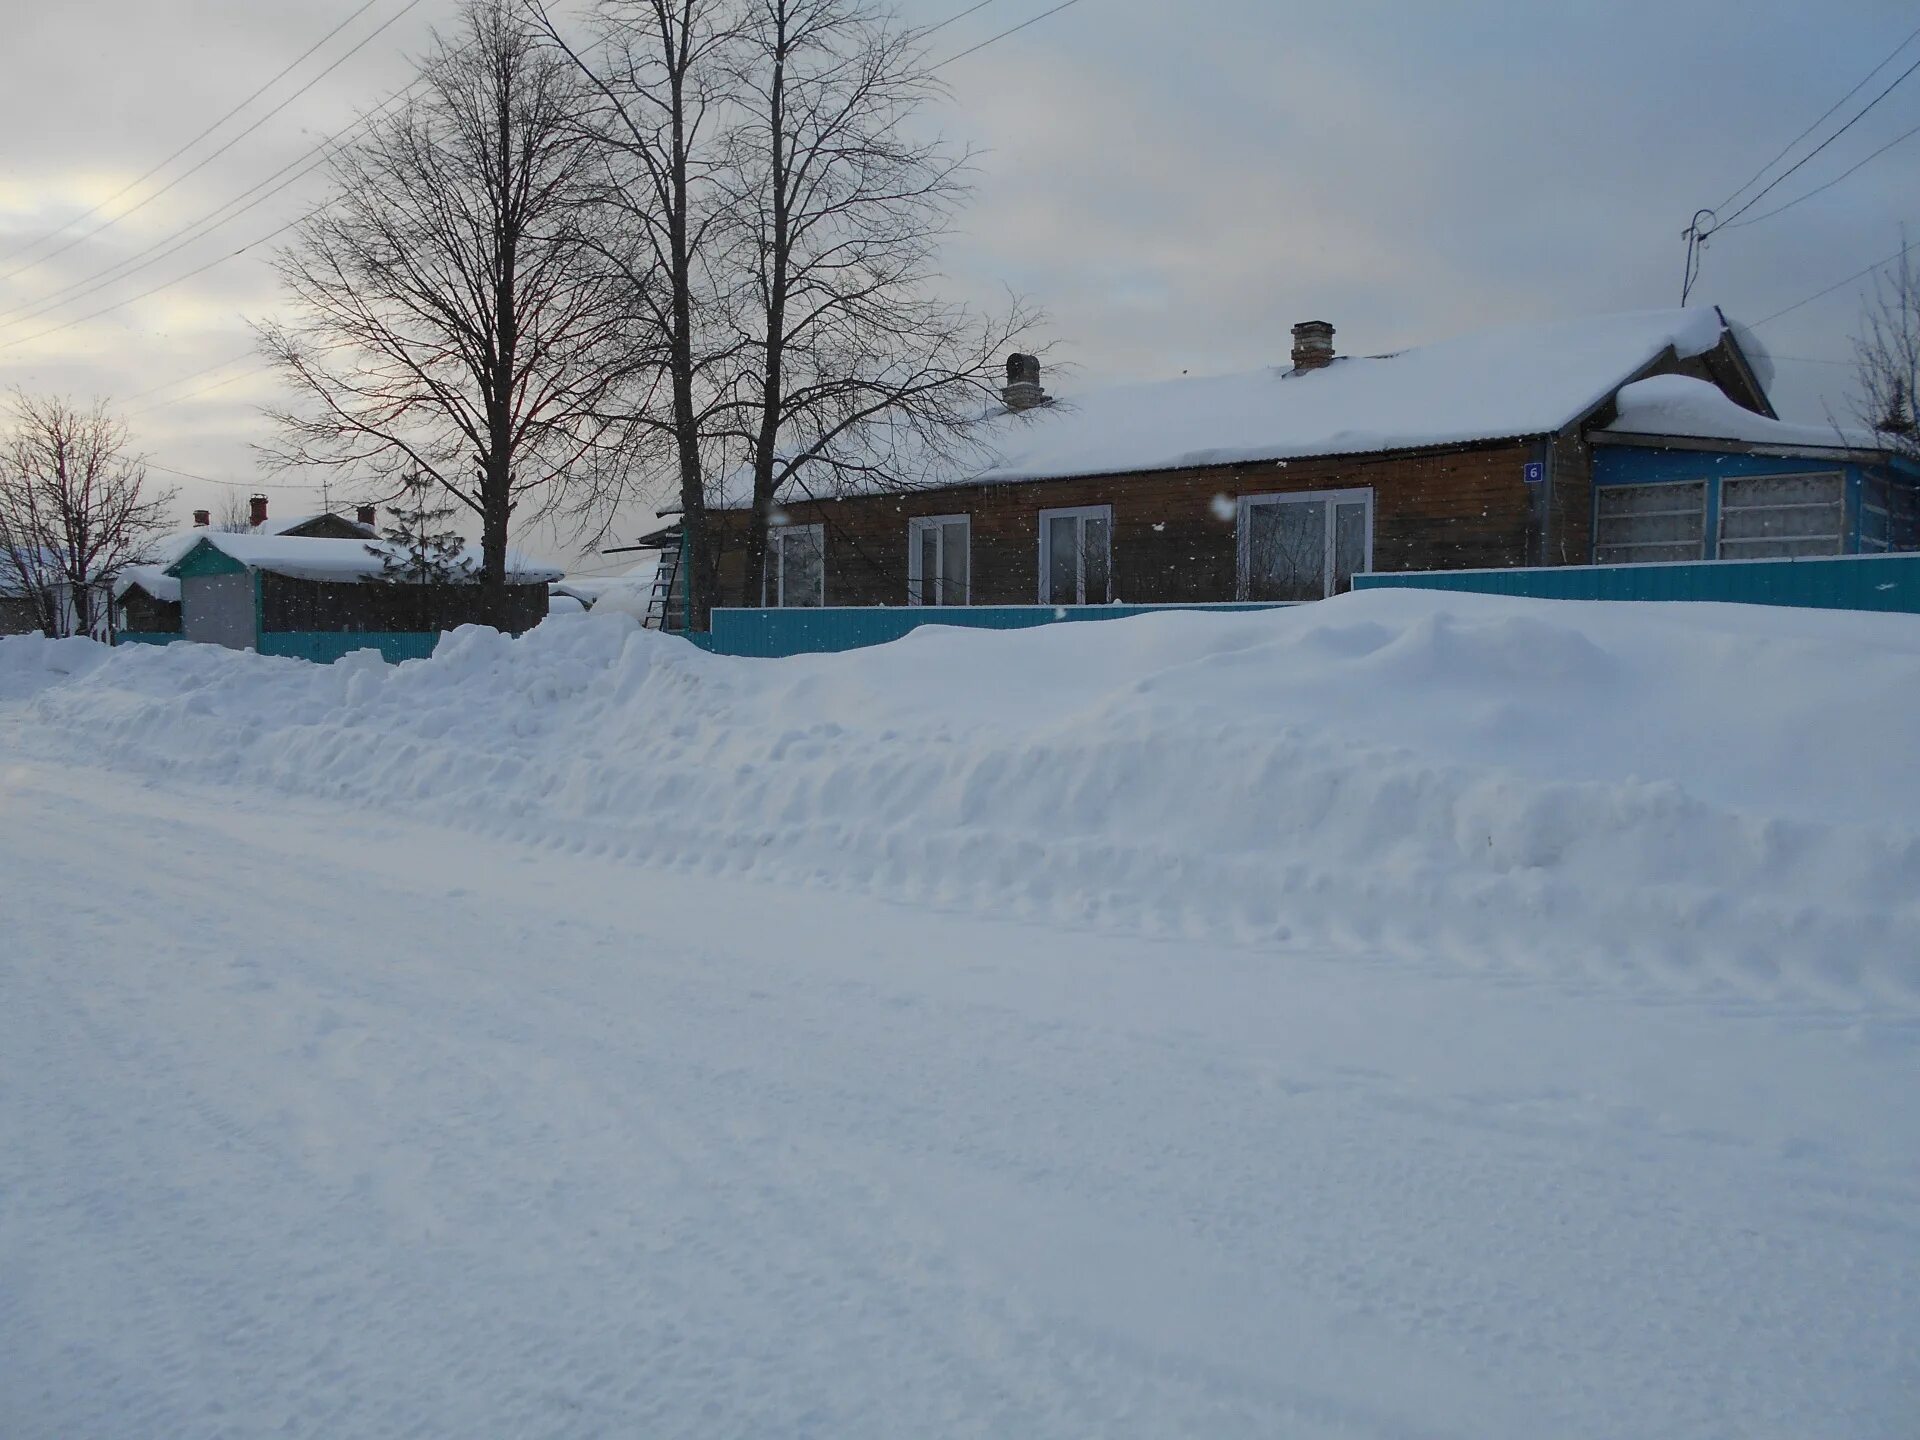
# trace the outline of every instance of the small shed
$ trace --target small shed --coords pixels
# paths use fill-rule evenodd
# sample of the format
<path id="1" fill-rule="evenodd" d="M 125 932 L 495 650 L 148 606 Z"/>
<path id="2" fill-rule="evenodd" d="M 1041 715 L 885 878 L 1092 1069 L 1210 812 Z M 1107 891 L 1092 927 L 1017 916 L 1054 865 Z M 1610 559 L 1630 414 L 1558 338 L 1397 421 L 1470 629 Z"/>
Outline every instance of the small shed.
<path id="1" fill-rule="evenodd" d="M 380 541 L 208 532 L 164 573 L 180 584 L 182 639 L 326 663 L 358 649 L 373 648 L 395 661 L 429 655 L 440 633 L 483 618 L 479 583 L 432 585 L 381 583 L 387 557 L 402 558 L 395 547 Z M 539 623 L 548 613 L 548 586 L 561 572 L 509 555 L 506 628 L 517 635 Z M 480 558 L 469 549 L 455 561 L 464 574 L 477 575 Z"/>

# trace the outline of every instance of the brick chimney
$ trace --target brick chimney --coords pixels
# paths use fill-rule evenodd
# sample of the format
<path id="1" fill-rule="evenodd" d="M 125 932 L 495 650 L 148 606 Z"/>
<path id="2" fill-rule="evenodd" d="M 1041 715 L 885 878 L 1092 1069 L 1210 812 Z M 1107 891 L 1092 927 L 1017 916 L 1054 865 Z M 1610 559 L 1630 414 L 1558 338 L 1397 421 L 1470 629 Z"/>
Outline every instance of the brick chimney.
<path id="1" fill-rule="evenodd" d="M 1037 356 L 1015 353 L 1006 360 L 1007 382 L 1002 391 L 1003 400 L 1009 409 L 1017 412 L 1024 411 L 1045 404 L 1049 401 L 1040 384 L 1041 366 Z"/>
<path id="2" fill-rule="evenodd" d="M 256 529 L 265 525 L 268 517 L 268 496 L 257 494 L 250 497 L 249 502 L 249 514 L 250 524 Z"/>
<path id="3" fill-rule="evenodd" d="M 1293 346 L 1291 358 L 1295 372 L 1303 372 L 1323 368 L 1331 364 L 1334 358 L 1333 341 L 1335 330 L 1330 323 L 1322 321 L 1306 321 L 1292 326 Z"/>
<path id="4" fill-rule="evenodd" d="M 211 523 L 210 511 L 206 509 L 197 509 L 192 512 L 192 523 L 195 528 L 209 528 Z"/>
<path id="5" fill-rule="evenodd" d="M 356 519 L 358 523 L 369 528 L 374 528 L 376 524 L 376 507 L 372 505 L 360 505 L 356 511 Z"/>

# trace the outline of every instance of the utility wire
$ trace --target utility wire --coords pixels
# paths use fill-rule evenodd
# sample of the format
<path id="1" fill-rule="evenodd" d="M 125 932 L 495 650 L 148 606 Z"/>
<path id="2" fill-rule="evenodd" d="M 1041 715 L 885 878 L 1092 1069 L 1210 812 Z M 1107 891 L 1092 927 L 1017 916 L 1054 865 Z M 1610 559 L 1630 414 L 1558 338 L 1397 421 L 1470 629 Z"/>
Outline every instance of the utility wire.
<path id="1" fill-rule="evenodd" d="M 1003 31 L 969 48 L 952 55 L 932 66 L 930 70 L 937 71 L 961 59 L 974 54 L 1075 4 L 1080 0 L 1062 0 L 1062 2 L 1020 24 Z"/>
<path id="2" fill-rule="evenodd" d="M 160 471 L 167 474 L 204 483 L 238 489 L 257 490 L 295 490 L 318 492 L 328 488 L 320 485 L 307 485 L 253 481 L 226 481 L 183 470 L 146 459 L 141 462 L 146 468 Z"/>
<path id="3" fill-rule="evenodd" d="M 27 336 L 0 342 L 0 350 L 35 341 L 98 318 L 196 277 L 222 263 L 268 242 L 296 226 L 307 217 L 303 213 L 265 235 L 218 256 L 193 270 L 89 314 L 74 318 Z"/>
<path id="4" fill-rule="evenodd" d="M 978 0 L 978 2 L 959 12 L 922 30 L 915 33 L 915 39 L 924 39 L 997 2 L 997 0 Z"/>
<path id="5" fill-rule="evenodd" d="M 1920 67 L 1920 61 L 1916 61 L 1837 130 L 1804 156 L 1758 191 L 1723 221 L 1715 224 L 1708 234 L 1736 220 L 1782 182 L 1818 155 L 1842 136 Z"/>
<path id="6" fill-rule="evenodd" d="M 0 254 L 1 263 L 54 238 L 94 215 L 149 179 L 224 125 L 309 58 L 379 0 L 365 0 L 362 4 L 295 59 L 235 106 L 164 159 L 108 197 L 47 234 Z"/>
<path id="7" fill-rule="evenodd" d="M 1910 44 L 1920 36 L 1920 28 L 1916 28 L 1824 113 L 1791 141 L 1747 181 L 1713 209 L 1723 209 L 1758 181 L 1808 136 L 1813 133 L 1889 64 Z"/>
<path id="8" fill-rule="evenodd" d="M 29 343 L 63 331 L 77 325 L 83 324 L 95 319 L 101 318 L 105 315 L 158 293 L 191 279 L 195 278 L 218 265 L 258 247 L 274 239 L 300 223 L 314 212 L 310 210 L 278 227 L 265 235 L 218 256 L 193 270 L 162 283 L 138 294 L 119 301 L 86 315 L 73 318 L 30 335 L 6 341 L 0 341 L 0 351 L 17 345 Z M 1062 2 L 1020 24 L 1009 28 L 966 50 L 949 57 L 931 68 L 936 70 L 948 64 L 984 49 L 1000 40 L 1027 28 L 1032 25 L 1070 7 L 1075 4 L 1079 3 L 1079 0 L 1062 0 Z M 377 36 L 383 30 L 395 22 L 416 6 L 423 0 L 409 0 L 408 4 L 398 13 L 385 22 L 381 27 L 365 38 L 355 50 L 363 46 Z M 963 11 L 950 18 L 949 22 L 941 22 L 945 24 L 957 20 L 974 11 L 984 7 L 986 3 L 993 3 L 993 0 L 981 0 L 981 4 L 976 4 L 972 9 Z M 353 51 L 349 51 L 347 55 L 343 56 L 328 69 L 335 68 L 346 59 L 350 57 Z M 399 94 L 404 93 L 405 89 L 411 89 L 413 86 L 408 86 L 394 96 L 390 96 L 387 102 L 384 102 L 382 108 Z M 292 98 L 297 98 L 297 93 L 295 97 L 289 97 L 289 101 L 283 102 L 282 109 L 286 103 L 290 103 Z M 322 72 L 322 76 L 315 77 L 315 83 L 328 72 Z M 365 118 L 371 118 L 371 114 L 355 124 L 364 123 Z M 278 113 L 277 110 L 262 119 L 271 118 L 271 114 Z M 209 160 L 217 157 L 217 151 L 215 155 L 208 157 Z M 51 254 L 41 259 L 52 258 Z M 157 194 L 148 198 L 157 198 Z M 0 277 L 1 280 L 10 277 Z M 80 239 L 88 238 L 83 235 Z M 204 478 L 202 477 L 187 477 L 191 478 Z M 14 274 L 21 273 L 15 270 Z M 377 110 L 371 113 L 377 114 Z M 179 178 L 185 178 L 185 174 Z M 217 210 L 211 213 L 217 214 Z M 34 264 L 39 264 L 38 260 Z M 29 266 L 23 268 L 33 268 Z M 207 163 L 203 160 L 202 164 Z M 143 200 L 142 204 L 147 203 Z"/>
<path id="9" fill-rule="evenodd" d="M 37 267 L 119 223 L 165 194 L 257 131 L 259 127 L 274 118 L 424 1 L 409 0 L 402 8 L 258 120 L 161 187 L 127 209 L 39 257 L 0 276 L 0 280 L 10 280 Z"/>
<path id="10" fill-rule="evenodd" d="M 1854 282 L 1901 258 L 1920 245 L 1920 239 L 1906 245 L 1892 255 L 1874 263 L 1836 283 L 1751 324 L 1749 328 L 1765 325 Z"/>
<path id="11" fill-rule="evenodd" d="M 1920 134 L 1920 126 L 1916 126 L 1873 152 L 1837 177 L 1771 210 L 1745 220 L 1734 222 L 1716 228 L 1745 228 L 1776 216 L 1821 193 L 1839 184 L 1861 168 L 1889 150 Z"/>
<path id="12" fill-rule="evenodd" d="M 337 130 L 313 148 L 223 204 L 125 259 L 33 301 L 0 315 L 0 325 L 11 325 L 89 296 L 172 255 L 221 228 L 321 168 L 332 156 L 324 153 L 352 131 L 370 123 L 414 86 L 410 85 L 390 95 L 373 110 Z M 246 204 L 240 204 L 294 168 L 305 165 L 298 172 Z"/>
<path id="13" fill-rule="evenodd" d="M 254 358 L 255 352 L 251 349 L 213 363 L 174 379 L 122 398 L 121 403 L 129 403 L 188 382 L 202 376 L 226 369 L 245 360 Z"/>
<path id="14" fill-rule="evenodd" d="M 269 367 L 263 364 L 254 366 L 226 378 L 183 395 L 162 400 L 125 412 L 129 418 L 186 403 L 251 378 Z"/>

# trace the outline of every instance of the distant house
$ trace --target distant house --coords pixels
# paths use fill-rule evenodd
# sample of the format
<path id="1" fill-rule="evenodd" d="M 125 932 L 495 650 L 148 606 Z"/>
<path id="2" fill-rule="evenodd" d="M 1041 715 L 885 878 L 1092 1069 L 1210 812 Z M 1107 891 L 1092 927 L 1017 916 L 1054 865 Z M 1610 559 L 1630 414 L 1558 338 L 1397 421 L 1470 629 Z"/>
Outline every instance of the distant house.
<path id="1" fill-rule="evenodd" d="M 43 631 L 42 616 L 45 612 L 44 601 L 35 594 L 34 581 L 20 572 L 8 555 L 0 554 L 0 636 L 34 634 Z"/>
<path id="2" fill-rule="evenodd" d="M 181 582 L 167 571 L 212 530 L 210 511 L 195 510 L 194 527 L 165 536 L 148 548 L 146 562 L 121 569 L 111 586 L 114 636 L 117 643 L 167 643 L 182 636 Z M 377 538 L 375 506 L 359 505 L 353 519 L 332 511 L 306 513 L 284 520 L 269 519 L 267 497 L 255 494 L 250 501 L 249 528 L 236 534 L 366 541 Z"/>
<path id="3" fill-rule="evenodd" d="M 397 553 L 387 542 L 290 535 L 231 534 L 208 530 L 164 574 L 180 584 L 181 639 L 328 662 L 354 650 L 372 648 L 395 660 L 429 654 L 439 633 L 482 618 L 478 584 L 435 586 L 381 583 L 384 555 Z M 506 628 L 516 633 L 529 629 L 547 615 L 549 585 L 561 572 L 510 555 Z M 458 560 L 469 575 L 479 571 L 478 556 L 469 551 Z"/>
<path id="4" fill-rule="evenodd" d="M 1183 379 L 1048 398 L 1033 357 L 1011 357 L 1002 411 L 987 420 L 970 454 L 827 499 L 827 481 L 800 473 L 782 492 L 761 589 L 745 592 L 746 504 L 738 493 L 714 497 L 718 604 L 735 607 L 1044 606 L 1313 600 L 1342 591 L 1362 572 L 1587 564 L 1666 536 L 1653 522 L 1662 506 L 1631 487 L 1682 478 L 1718 437 L 1693 434 L 1708 400 L 1717 414 L 1744 417 L 1725 446 L 1724 480 L 1699 492 L 1721 500 L 1673 541 L 1697 545 L 1718 524 L 1715 554 L 1758 549 L 1740 527 L 1778 523 L 1758 514 L 1788 489 L 1732 480 L 1735 468 L 1780 460 L 1796 473 L 1840 474 L 1840 484 L 1803 482 L 1790 503 L 1841 506 L 1820 517 L 1822 545 L 1912 544 L 1897 517 L 1911 507 L 1912 474 L 1856 435 L 1827 437 L 1835 454 L 1817 457 L 1810 433 L 1777 421 L 1766 393 L 1769 363 L 1716 308 L 1626 314 L 1492 331 L 1382 356 L 1336 356 L 1333 326 L 1313 321 L 1294 326 L 1291 365 L 1212 379 Z M 1648 403 L 1680 394 L 1695 399 L 1662 433 L 1621 428 L 1648 422 Z M 1677 448 L 1687 461 L 1653 459 Z"/>

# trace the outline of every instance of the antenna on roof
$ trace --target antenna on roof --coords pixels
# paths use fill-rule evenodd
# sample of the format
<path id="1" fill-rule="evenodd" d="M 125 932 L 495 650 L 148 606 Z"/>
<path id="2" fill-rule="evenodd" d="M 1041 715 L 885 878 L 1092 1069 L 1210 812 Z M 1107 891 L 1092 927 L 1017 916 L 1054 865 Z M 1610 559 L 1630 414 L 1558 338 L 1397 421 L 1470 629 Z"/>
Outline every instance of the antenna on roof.
<path id="1" fill-rule="evenodd" d="M 1682 232 L 1687 244 L 1681 299 L 1682 309 L 1686 306 L 1700 270 L 1701 256 L 1707 240 L 1714 229 L 1715 212 L 1704 207 L 1696 211 L 1688 227 Z"/>

